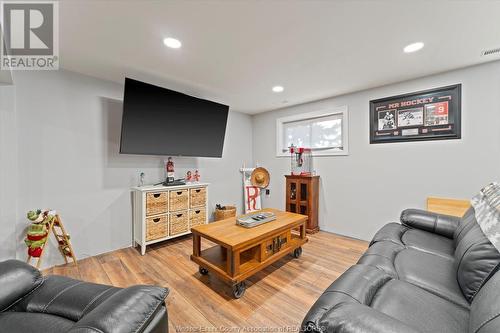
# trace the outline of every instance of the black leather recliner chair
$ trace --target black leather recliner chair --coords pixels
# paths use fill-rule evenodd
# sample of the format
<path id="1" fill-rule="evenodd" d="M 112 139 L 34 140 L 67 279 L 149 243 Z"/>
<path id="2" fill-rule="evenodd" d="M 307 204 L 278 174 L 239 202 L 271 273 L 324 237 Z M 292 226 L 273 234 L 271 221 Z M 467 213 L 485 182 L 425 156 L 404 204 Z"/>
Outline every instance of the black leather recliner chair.
<path id="1" fill-rule="evenodd" d="M 43 277 L 39 271 L 27 264 L 16 260 L 0 261 L 0 332 L 11 333 L 49 332 L 54 333 L 62 332 L 83 333 L 162 332 L 168 332 L 167 312 L 164 301 L 169 289 L 159 287 L 139 285 L 123 289 L 119 288 L 80 281 L 60 276 L 51 276 Z"/>
<path id="2" fill-rule="evenodd" d="M 470 208 L 462 219 L 413 209 L 402 211 L 401 223 L 389 223 L 377 232 L 364 255 L 323 293 L 310 310 L 303 321 L 303 330 L 314 332 L 339 332 L 414 333 L 418 332 L 447 333 L 496 333 L 500 332 L 500 273 L 497 272 L 500 266 L 500 254 L 483 233 L 476 220 L 474 209 Z"/>

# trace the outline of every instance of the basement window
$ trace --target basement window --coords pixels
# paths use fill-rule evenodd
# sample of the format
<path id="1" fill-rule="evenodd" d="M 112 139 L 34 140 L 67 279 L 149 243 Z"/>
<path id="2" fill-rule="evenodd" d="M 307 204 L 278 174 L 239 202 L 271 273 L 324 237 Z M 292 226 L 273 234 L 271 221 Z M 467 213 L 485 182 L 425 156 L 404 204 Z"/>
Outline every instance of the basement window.
<path id="1" fill-rule="evenodd" d="M 321 156 L 348 155 L 348 117 L 347 106 L 343 106 L 335 109 L 322 110 L 315 112 L 295 115 L 277 119 L 276 130 L 277 138 L 277 156 L 289 156 L 289 148 L 292 144 L 297 147 L 311 148 L 313 156 Z"/>

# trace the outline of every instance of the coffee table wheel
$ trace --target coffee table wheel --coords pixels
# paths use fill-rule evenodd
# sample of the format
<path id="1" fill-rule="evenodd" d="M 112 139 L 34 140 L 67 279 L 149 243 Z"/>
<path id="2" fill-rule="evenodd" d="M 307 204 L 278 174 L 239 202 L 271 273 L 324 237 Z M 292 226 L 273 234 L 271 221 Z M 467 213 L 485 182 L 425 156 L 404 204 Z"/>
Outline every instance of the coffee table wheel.
<path id="1" fill-rule="evenodd" d="M 236 284 L 233 286 L 233 296 L 237 299 L 241 298 L 244 295 L 246 288 L 245 282 L 241 282 Z"/>
<path id="2" fill-rule="evenodd" d="M 300 247 L 296 248 L 293 252 L 293 254 L 292 254 L 294 258 L 299 258 L 301 256 L 302 252 L 302 247 Z"/>
<path id="3" fill-rule="evenodd" d="M 202 275 L 207 275 L 209 272 L 207 269 L 200 266 L 199 269 L 199 273 Z"/>

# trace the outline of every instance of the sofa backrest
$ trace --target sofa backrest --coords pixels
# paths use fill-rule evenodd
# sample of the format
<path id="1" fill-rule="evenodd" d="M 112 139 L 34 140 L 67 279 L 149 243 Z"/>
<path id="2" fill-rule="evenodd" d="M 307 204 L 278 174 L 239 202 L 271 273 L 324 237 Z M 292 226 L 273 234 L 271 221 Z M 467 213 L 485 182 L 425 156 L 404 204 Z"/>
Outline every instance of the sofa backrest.
<path id="1" fill-rule="evenodd" d="M 474 208 L 470 207 L 465 213 L 461 219 L 459 224 L 457 228 L 456 228 L 454 232 L 454 235 L 455 247 L 471 228 L 474 224 L 470 222 L 475 222 L 477 225 L 477 221 L 475 219 L 475 212 Z"/>
<path id="2" fill-rule="evenodd" d="M 500 253 L 491 243 L 484 234 L 474 216 L 474 210 L 472 207 L 465 215 L 461 223 L 457 229 L 455 241 L 456 242 L 455 257 L 457 268 L 457 280 L 464 296 L 470 304 L 473 300 L 475 295 L 497 269 L 500 263 Z"/>
<path id="3" fill-rule="evenodd" d="M 497 272 L 488 280 L 475 297 L 471 305 L 469 328 L 468 333 L 496 333 L 500 332 L 500 272 Z"/>

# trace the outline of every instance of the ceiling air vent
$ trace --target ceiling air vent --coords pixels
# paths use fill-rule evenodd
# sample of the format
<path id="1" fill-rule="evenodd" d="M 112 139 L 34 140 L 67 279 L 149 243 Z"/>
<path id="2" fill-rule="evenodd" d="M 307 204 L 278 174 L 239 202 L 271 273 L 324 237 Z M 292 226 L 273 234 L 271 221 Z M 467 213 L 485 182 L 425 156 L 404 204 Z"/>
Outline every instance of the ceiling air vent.
<path id="1" fill-rule="evenodd" d="M 500 47 L 496 48 L 484 50 L 481 52 L 481 56 L 498 55 L 500 55 Z"/>

